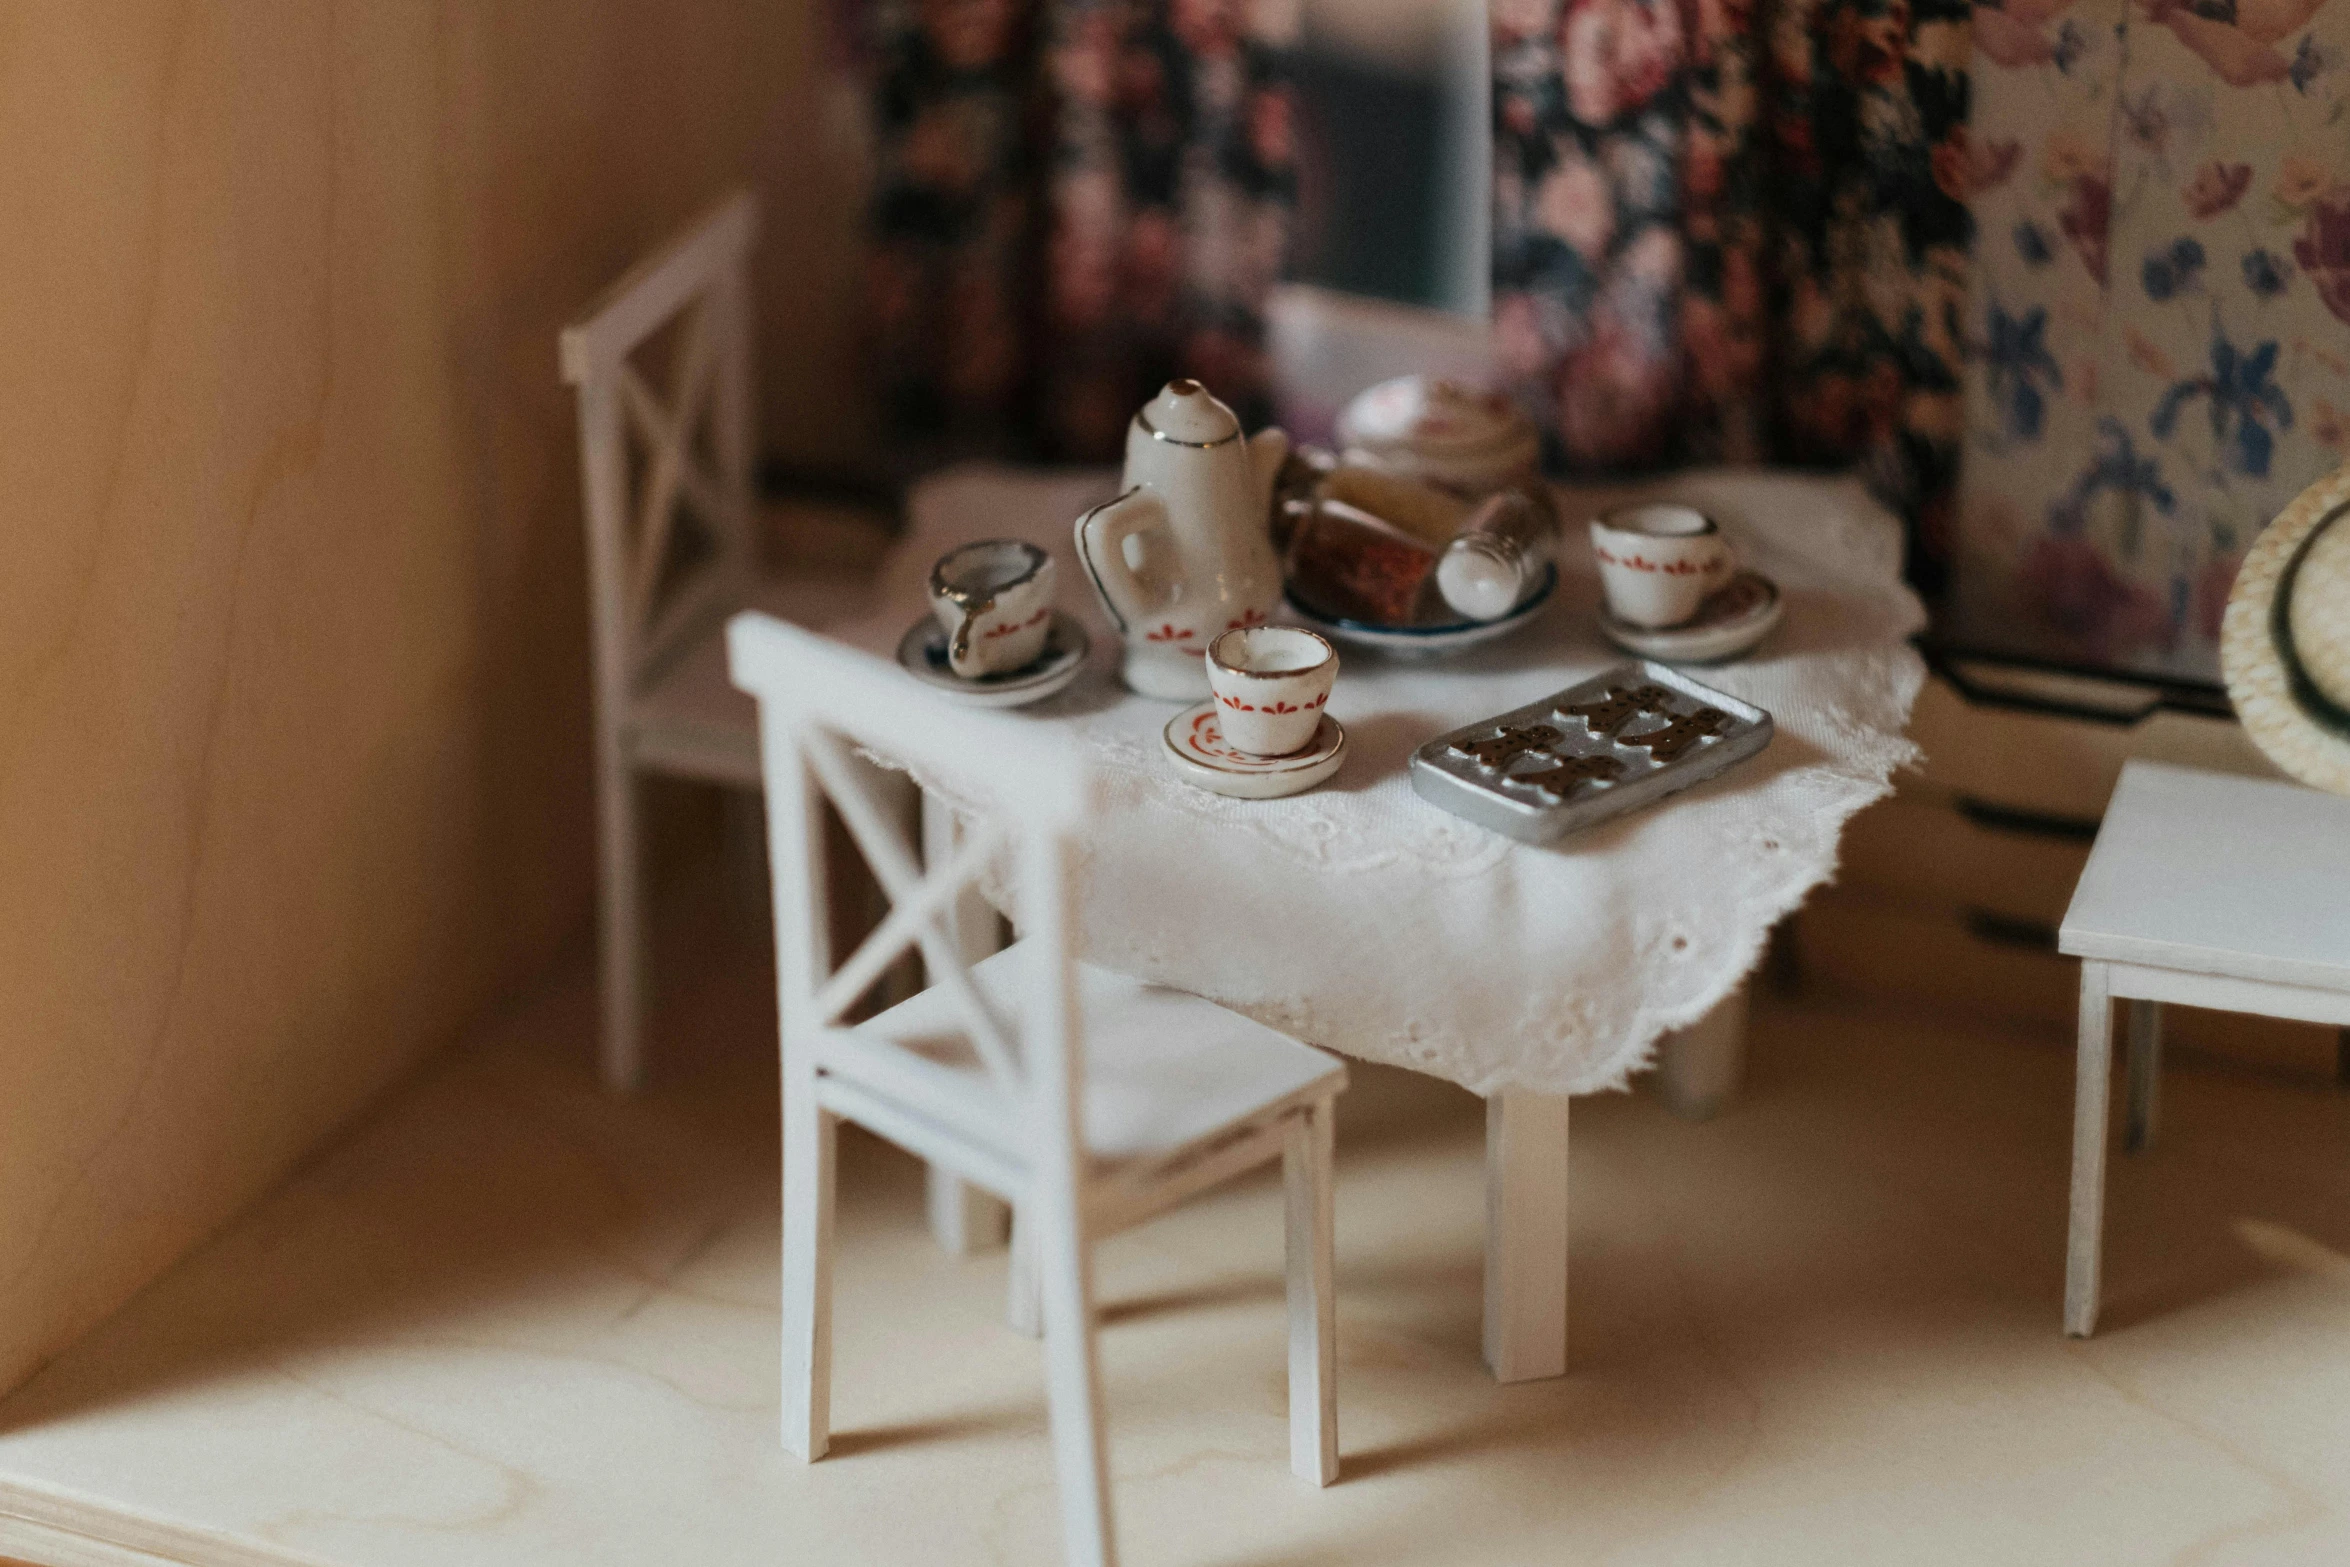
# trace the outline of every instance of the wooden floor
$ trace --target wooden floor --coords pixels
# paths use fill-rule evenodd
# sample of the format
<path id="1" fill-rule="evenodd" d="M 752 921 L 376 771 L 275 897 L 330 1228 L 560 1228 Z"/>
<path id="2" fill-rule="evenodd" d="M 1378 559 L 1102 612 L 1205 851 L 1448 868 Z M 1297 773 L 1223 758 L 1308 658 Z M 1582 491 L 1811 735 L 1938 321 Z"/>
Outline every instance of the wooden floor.
<path id="1" fill-rule="evenodd" d="M 1389 1070 L 1361 1070 L 1341 1109 L 1338 1201 L 1342 1482 L 1318 1493 L 1287 1474 L 1279 1190 L 1269 1179 L 1218 1194 L 1104 1249 L 1105 1355 L 1120 1528 L 1130 1564 L 1728 1563 L 2341 1563 L 2350 1548 L 2350 1100 L 2313 1075 L 2189 1065 L 2172 1074 L 2158 1148 L 2114 1161 L 2104 1329 L 2084 1344 L 2059 1333 L 2071 1062 L 2066 1039 L 1819 994 L 1758 1000 L 1750 1096 L 1711 1124 L 1678 1122 L 1646 1095 L 1600 1096 L 1575 1109 L 1572 1370 L 1559 1381 L 1497 1388 L 1478 1364 L 1482 1109 L 1459 1091 Z M 1002 1255 L 949 1260 L 926 1240 L 914 1165 L 862 1136 L 844 1143 L 834 1456 L 803 1468 L 777 1449 L 775 1110 L 763 955 L 740 936 L 670 958 L 652 1093 L 615 1104 L 591 1083 L 592 997 L 582 964 L 414 1086 L 0 1408 L 0 1551 L 54 1563 L 560 1564 L 1036 1563 L 1054 1560 L 1053 1500 L 1036 1348 L 1001 1329 Z"/>

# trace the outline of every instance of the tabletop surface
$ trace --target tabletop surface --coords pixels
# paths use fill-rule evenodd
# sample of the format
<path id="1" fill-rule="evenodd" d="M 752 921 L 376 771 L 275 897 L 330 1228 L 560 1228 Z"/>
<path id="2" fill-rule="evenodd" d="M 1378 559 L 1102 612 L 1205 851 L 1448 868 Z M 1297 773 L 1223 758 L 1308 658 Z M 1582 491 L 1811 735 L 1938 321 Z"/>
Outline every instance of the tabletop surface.
<path id="1" fill-rule="evenodd" d="M 2125 767 L 2062 925 L 2059 946 L 2065 954 L 2350 991 L 2350 801 L 2297 785 L 2134 760 Z"/>
<path id="2" fill-rule="evenodd" d="M 911 530 L 882 568 L 876 613 L 831 633 L 887 657 L 909 624 L 927 615 L 923 580 L 939 553 L 975 537 L 1024 537 L 1060 559 L 1059 604 L 1084 620 L 1094 640 L 1090 670 L 1063 694 L 1019 711 L 1028 722 L 1067 724 L 1090 747 L 1110 803 L 1086 856 L 1083 956 L 1106 967 L 1204 994 L 1302 1040 L 1448 1077 L 1476 1091 L 1586 1092 L 1622 1084 L 1663 1030 L 1690 1024 L 1726 995 L 1759 956 L 1770 926 L 1833 872 L 1842 822 L 1890 789 L 1890 772 L 1916 754 L 1902 734 L 1924 670 L 1908 640 L 1923 612 L 1899 579 L 1900 531 L 1853 480 L 1723 469 L 1636 486 L 1560 490 L 1568 529 L 1559 588 L 1533 623 L 1506 639 L 1441 662 L 1409 663 L 1346 647 L 1328 712 L 1348 729 L 1349 759 L 1327 785 L 1290 799 L 1245 802 L 1204 793 L 1177 778 L 1161 758 L 1160 731 L 1181 706 L 1131 695 L 1116 681 L 1117 644 L 1081 573 L 1070 569 L 1073 520 L 1116 490 L 1109 472 L 971 467 L 930 479 L 910 499 Z M 1429 737 L 1539 699 L 1626 660 L 1596 634 L 1598 591 L 1581 522 L 1597 509 L 1638 495 L 1682 499 L 1717 515 L 1746 561 L 1777 579 L 1789 607 L 1778 630 L 1745 662 L 1692 674 L 1773 714 L 1777 732 L 1768 750 L 1715 781 L 1546 847 L 1518 844 L 1434 808 L 1410 789 L 1408 755 Z M 953 781 L 923 777 L 924 786 L 952 800 Z"/>

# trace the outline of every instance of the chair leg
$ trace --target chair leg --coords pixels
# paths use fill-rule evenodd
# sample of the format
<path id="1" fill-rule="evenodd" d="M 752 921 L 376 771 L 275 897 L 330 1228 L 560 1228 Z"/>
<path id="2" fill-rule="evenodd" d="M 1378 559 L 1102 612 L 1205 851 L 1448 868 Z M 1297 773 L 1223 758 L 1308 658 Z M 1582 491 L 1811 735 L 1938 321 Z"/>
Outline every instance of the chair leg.
<path id="1" fill-rule="evenodd" d="M 2156 1131 L 2162 1044 L 2162 1015 L 2160 1002 L 2136 998 L 2129 1003 L 2127 1082 L 2128 1093 L 2124 1143 L 2125 1151 L 2138 1152 L 2151 1145 Z"/>
<path id="2" fill-rule="evenodd" d="M 640 852 L 635 778 L 614 742 L 599 764 L 600 885 L 599 890 L 599 958 L 601 990 L 600 1072 L 606 1087 L 616 1092 L 632 1092 L 642 1080 L 641 1031 L 644 1006 L 644 946 Z"/>
<path id="3" fill-rule="evenodd" d="M 1294 1474 L 1318 1486 L 1330 1485 L 1338 1476 L 1335 1319 L 1333 1155 L 1335 1100 L 1323 1099 L 1289 1121 L 1283 1156 L 1286 1197 L 1286 1285 L 1289 1322 L 1288 1385 L 1291 1462 Z"/>
<path id="4" fill-rule="evenodd" d="M 1010 1220 L 1009 1207 L 991 1193 L 962 1180 L 940 1165 L 926 1165 L 925 1184 L 926 1211 L 931 1232 L 940 1249 L 951 1256 L 968 1256 L 1005 1243 Z"/>
<path id="5" fill-rule="evenodd" d="M 786 1087 L 783 1106 L 782 1267 L 782 1435 L 785 1448 L 806 1462 L 820 1459 L 828 1449 L 831 1366 L 832 1257 L 837 1120 L 816 1103 L 812 1080 L 804 1078 Z"/>
<path id="6" fill-rule="evenodd" d="M 1030 1236 L 1029 1249 L 1034 1258 L 1044 1319 L 1049 1409 L 1064 1526 L 1065 1558 L 1070 1567 L 1115 1567 L 1115 1550 L 1092 1291 L 1090 1247 L 1073 1203 L 1048 1197 L 1016 1206 L 1016 1225 Z"/>
<path id="7" fill-rule="evenodd" d="M 2075 1115 L 2064 1320 L 2066 1334 L 2083 1338 L 2093 1333 L 2099 1308 L 2103 1203 L 2111 1050 L 2111 1012 L 2108 968 L 2103 962 L 2084 961 L 2081 968 Z"/>
<path id="8" fill-rule="evenodd" d="M 1013 1331 L 1030 1338 L 1040 1338 L 1044 1331 L 1041 1302 L 1035 1226 L 1022 1218 L 1023 1209 L 1015 1207 L 1012 1211 L 1007 1277 L 1006 1321 Z"/>

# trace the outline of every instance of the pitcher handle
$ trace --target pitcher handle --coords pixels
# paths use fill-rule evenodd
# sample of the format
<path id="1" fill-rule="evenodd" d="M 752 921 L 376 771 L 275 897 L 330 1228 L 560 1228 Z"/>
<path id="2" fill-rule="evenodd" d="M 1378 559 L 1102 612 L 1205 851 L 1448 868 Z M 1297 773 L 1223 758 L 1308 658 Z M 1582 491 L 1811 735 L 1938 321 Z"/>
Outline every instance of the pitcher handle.
<path id="1" fill-rule="evenodd" d="M 1143 586 L 1127 564 L 1124 545 L 1128 538 L 1167 526 L 1166 507 L 1157 495 L 1139 486 L 1079 517 L 1074 529 L 1077 554 L 1122 637 L 1133 623 L 1147 618 L 1153 607 Z"/>

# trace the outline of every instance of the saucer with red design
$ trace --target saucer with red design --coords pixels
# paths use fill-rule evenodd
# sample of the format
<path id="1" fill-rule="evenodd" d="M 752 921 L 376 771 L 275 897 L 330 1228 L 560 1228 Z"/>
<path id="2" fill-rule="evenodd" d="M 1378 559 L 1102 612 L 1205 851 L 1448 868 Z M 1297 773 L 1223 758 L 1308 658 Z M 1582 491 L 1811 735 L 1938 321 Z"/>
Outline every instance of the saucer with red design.
<path id="1" fill-rule="evenodd" d="M 1285 756 L 1262 757 L 1238 751 L 1224 740 L 1218 722 L 1216 704 L 1212 699 L 1187 708 L 1170 720 L 1163 731 L 1163 751 L 1170 767 L 1186 781 L 1212 792 L 1239 798 L 1272 799 L 1304 792 L 1329 779 L 1345 761 L 1346 732 L 1337 721 L 1324 712 L 1307 747 Z"/>

